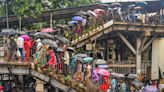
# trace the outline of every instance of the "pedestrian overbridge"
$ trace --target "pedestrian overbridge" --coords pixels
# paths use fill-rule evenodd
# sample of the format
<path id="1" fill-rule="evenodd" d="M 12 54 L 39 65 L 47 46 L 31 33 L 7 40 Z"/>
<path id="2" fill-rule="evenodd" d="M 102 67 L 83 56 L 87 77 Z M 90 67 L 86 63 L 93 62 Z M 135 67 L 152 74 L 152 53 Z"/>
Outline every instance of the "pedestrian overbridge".
<path id="1" fill-rule="evenodd" d="M 164 30 L 164 25 L 158 24 L 149 24 L 137 23 L 121 22 L 117 22 L 113 20 L 110 21 L 94 29 L 89 31 L 89 32 L 83 34 L 75 39 L 72 40 L 71 43 L 72 46 L 81 47 L 87 44 L 88 43 L 93 41 L 105 34 L 109 33 L 113 31 L 127 31 L 131 32 L 129 31 L 138 32 L 147 32 L 145 31 L 157 33 L 162 33 L 164 32 L 163 28 Z"/>
<path id="2" fill-rule="evenodd" d="M 37 79 L 38 79 L 44 82 L 48 83 L 55 88 L 57 88 L 63 91 L 64 92 L 77 92 L 77 91 L 63 84 L 51 77 L 45 75 L 36 71 L 31 68 L 30 64 L 19 63 L 13 62 L 6 62 L 4 63 L 0 63 L 0 74 L 5 74 L 20 75 L 29 75 L 36 78 Z"/>

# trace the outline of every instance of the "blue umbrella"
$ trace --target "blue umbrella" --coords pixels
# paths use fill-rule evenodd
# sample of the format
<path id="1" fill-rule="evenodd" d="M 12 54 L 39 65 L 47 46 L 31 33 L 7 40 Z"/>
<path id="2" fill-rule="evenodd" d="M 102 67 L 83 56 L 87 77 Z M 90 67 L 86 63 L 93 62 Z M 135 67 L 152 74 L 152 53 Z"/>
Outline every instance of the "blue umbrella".
<path id="1" fill-rule="evenodd" d="M 69 21 L 68 24 L 71 25 L 76 25 L 77 23 L 77 21 Z"/>
<path id="2" fill-rule="evenodd" d="M 85 19 L 80 16 L 75 16 L 71 19 L 74 21 L 83 21 Z"/>
<path id="3" fill-rule="evenodd" d="M 146 2 L 137 2 L 136 5 L 137 6 L 145 7 L 148 3 Z"/>

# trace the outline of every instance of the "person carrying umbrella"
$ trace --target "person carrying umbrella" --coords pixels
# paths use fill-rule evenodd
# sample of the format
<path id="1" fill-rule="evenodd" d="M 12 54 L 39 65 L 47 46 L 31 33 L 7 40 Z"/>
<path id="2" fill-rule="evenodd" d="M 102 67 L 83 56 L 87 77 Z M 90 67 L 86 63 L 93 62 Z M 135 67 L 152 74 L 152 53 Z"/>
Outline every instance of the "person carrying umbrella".
<path id="1" fill-rule="evenodd" d="M 75 74 L 72 76 L 77 80 L 82 81 L 83 80 L 82 73 L 82 64 L 80 60 L 78 58 L 77 61 L 77 68 Z"/>
<path id="2" fill-rule="evenodd" d="M 69 66 L 70 58 L 69 54 L 67 50 L 67 46 L 65 45 L 63 46 L 64 50 L 64 58 L 63 56 L 64 61 L 64 65 L 63 69 L 64 67 L 63 71 L 64 69 L 64 74 L 70 73 L 69 72 Z"/>
<path id="3" fill-rule="evenodd" d="M 57 63 L 56 57 L 54 52 L 51 46 L 50 48 L 49 46 L 48 51 L 50 56 L 50 60 L 48 61 L 48 65 L 54 68 L 55 68 L 55 66 Z"/>
<path id="4" fill-rule="evenodd" d="M 21 36 L 20 38 L 20 34 L 18 34 L 17 42 L 18 52 L 18 56 L 21 56 L 21 60 L 24 60 L 25 59 L 24 46 L 24 40 Z"/>

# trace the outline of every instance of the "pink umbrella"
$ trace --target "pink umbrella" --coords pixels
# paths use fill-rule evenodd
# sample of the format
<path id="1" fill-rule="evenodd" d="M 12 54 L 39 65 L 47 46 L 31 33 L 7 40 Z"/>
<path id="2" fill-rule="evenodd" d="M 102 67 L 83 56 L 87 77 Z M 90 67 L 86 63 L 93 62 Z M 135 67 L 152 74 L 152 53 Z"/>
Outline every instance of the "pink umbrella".
<path id="1" fill-rule="evenodd" d="M 96 9 L 95 8 L 94 13 L 99 14 L 105 14 L 105 10 L 101 9 Z"/>
<path id="2" fill-rule="evenodd" d="M 31 38 L 27 35 L 22 35 L 21 37 L 25 40 L 29 40 Z"/>
<path id="3" fill-rule="evenodd" d="M 55 32 L 55 30 L 51 28 L 44 28 L 40 31 L 43 32 L 47 33 L 50 32 Z"/>
<path id="4" fill-rule="evenodd" d="M 109 78 L 110 74 L 109 71 L 105 69 L 97 69 L 96 72 L 101 75 L 108 76 Z"/>

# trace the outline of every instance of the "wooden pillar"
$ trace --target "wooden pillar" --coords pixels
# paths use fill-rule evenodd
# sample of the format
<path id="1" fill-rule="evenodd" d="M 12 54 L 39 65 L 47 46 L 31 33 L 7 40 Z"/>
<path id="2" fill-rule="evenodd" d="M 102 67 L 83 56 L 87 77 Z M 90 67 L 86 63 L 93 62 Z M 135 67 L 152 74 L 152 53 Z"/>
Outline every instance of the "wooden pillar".
<path id="1" fill-rule="evenodd" d="M 159 39 L 157 39 L 153 41 L 152 46 L 152 57 L 151 70 L 151 79 L 154 80 L 159 79 L 159 59 L 158 61 L 159 57 Z"/>
<path id="2" fill-rule="evenodd" d="M 54 27 L 53 26 L 53 24 L 52 13 L 50 15 L 50 28 Z"/>
<path id="3" fill-rule="evenodd" d="M 141 54 L 138 53 L 140 53 L 141 39 L 142 38 L 137 38 L 137 44 L 136 48 L 137 46 L 136 51 L 136 73 L 140 75 L 141 73 Z"/>
<path id="4" fill-rule="evenodd" d="M 44 82 L 40 80 L 36 79 L 36 90 L 35 88 L 36 92 L 44 92 Z"/>

